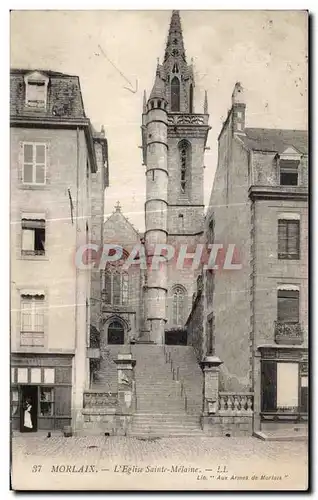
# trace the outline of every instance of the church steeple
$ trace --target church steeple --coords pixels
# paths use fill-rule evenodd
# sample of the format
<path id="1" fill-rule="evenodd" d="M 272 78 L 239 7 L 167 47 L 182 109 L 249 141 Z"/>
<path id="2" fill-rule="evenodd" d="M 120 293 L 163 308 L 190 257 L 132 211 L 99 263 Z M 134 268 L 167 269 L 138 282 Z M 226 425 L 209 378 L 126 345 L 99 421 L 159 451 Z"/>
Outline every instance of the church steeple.
<path id="1" fill-rule="evenodd" d="M 172 13 L 169 30 L 164 59 L 165 63 L 170 57 L 175 58 L 182 58 L 186 62 L 185 50 L 184 47 L 182 30 L 180 18 L 179 11 L 175 10 Z"/>
<path id="2" fill-rule="evenodd" d="M 194 89 L 194 81 L 192 64 L 188 65 L 186 61 L 182 30 L 179 11 L 173 11 L 172 13 L 168 35 L 163 64 L 158 64 L 157 67 L 155 83 L 151 95 L 152 96 L 163 98 L 164 94 L 167 105 L 167 112 L 188 113 L 194 113 L 193 99 Z"/>

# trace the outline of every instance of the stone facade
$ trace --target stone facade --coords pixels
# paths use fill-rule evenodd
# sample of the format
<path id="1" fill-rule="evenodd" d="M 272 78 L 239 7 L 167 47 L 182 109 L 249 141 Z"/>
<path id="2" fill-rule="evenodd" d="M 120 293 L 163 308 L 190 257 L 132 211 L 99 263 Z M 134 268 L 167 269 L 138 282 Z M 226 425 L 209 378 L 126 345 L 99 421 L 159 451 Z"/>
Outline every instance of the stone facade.
<path id="1" fill-rule="evenodd" d="M 11 75 L 11 214 L 11 339 L 12 367 L 14 374 L 12 389 L 14 399 L 21 409 L 28 398 L 32 400 L 34 429 L 61 426 L 58 422 L 69 423 L 71 418 L 75 429 L 80 424 L 82 417 L 83 392 L 89 383 L 88 376 L 89 372 L 86 351 L 88 337 L 91 276 L 89 271 L 77 268 L 75 258 L 77 249 L 88 241 L 100 223 L 97 217 L 92 225 L 91 212 L 101 186 L 95 187 L 107 167 L 105 163 L 106 139 L 95 141 L 92 127 L 84 112 L 78 77 L 47 71 L 12 70 Z M 69 390 L 63 393 L 64 406 L 61 410 L 55 400 L 60 397 L 60 383 L 69 384 Z M 62 380 L 59 366 L 63 366 L 63 360 L 67 360 L 68 377 Z M 29 86 L 39 84 L 38 95 L 31 97 Z"/>
<path id="2" fill-rule="evenodd" d="M 307 131 L 250 129 L 245 126 L 245 113 L 244 90 L 240 84 L 236 84 L 232 97 L 232 107 L 220 133 L 218 163 L 205 224 L 205 241 L 223 244 L 224 248 L 231 243 L 236 245 L 235 262 L 241 263 L 241 270 L 218 269 L 204 276 L 204 296 L 203 343 L 208 344 L 208 320 L 213 316 L 212 339 L 213 351 L 222 361 L 220 368 L 219 390 L 228 393 L 253 394 L 253 429 L 258 432 L 264 424 L 264 419 L 275 419 L 276 425 L 293 423 L 307 417 L 302 395 L 295 399 L 295 408 L 279 410 L 279 406 L 268 415 L 264 411 L 265 390 L 262 384 L 262 368 L 268 359 L 272 359 L 274 363 L 285 360 L 291 364 L 283 366 L 298 374 L 297 387 L 306 389 L 308 381 L 306 368 L 308 299 L 307 294 L 308 225 L 307 204 Z M 278 314 L 278 292 L 279 288 L 299 290 L 299 320 L 296 326 L 280 328 L 285 332 L 284 343 L 275 333 Z M 297 258 L 280 258 L 278 248 L 278 223 L 279 219 L 300 220 L 299 251 Z M 285 185 L 280 177 L 286 159 L 297 165 L 297 185 Z M 283 397 L 279 394 L 279 379 L 271 381 L 276 400 Z M 225 259 L 219 253 L 219 265 Z M 294 329 L 296 335 L 288 337 Z M 286 411 L 292 414 L 286 416 Z"/>

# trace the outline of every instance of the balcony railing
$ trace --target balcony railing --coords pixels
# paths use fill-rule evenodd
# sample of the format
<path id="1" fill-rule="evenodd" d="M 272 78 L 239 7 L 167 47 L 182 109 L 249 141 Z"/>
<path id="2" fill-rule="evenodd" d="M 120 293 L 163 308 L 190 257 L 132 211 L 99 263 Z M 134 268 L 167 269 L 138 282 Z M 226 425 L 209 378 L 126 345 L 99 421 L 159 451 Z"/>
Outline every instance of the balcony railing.
<path id="1" fill-rule="evenodd" d="M 35 331 L 28 332 L 24 331 L 20 333 L 20 346 L 23 347 L 43 347 L 44 345 L 44 332 L 33 332 Z"/>
<path id="2" fill-rule="evenodd" d="M 275 342 L 278 344 L 295 345 L 299 345 L 303 343 L 303 330 L 299 322 L 295 323 L 288 323 L 277 321 L 275 321 Z"/>

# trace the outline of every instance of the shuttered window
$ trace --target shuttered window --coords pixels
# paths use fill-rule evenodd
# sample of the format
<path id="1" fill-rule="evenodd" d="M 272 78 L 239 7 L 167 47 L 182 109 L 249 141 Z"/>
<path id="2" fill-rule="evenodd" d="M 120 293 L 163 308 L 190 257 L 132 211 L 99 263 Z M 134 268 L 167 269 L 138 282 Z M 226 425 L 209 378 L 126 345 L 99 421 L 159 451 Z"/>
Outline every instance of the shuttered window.
<path id="1" fill-rule="evenodd" d="M 277 314 L 277 318 L 278 322 L 287 323 L 299 323 L 299 290 L 278 290 L 277 294 L 278 294 Z"/>
<path id="2" fill-rule="evenodd" d="M 44 346 L 44 295 L 21 295 L 21 335 L 20 342 L 21 346 Z"/>
<path id="3" fill-rule="evenodd" d="M 278 222 L 278 259 L 294 259 L 296 260 L 300 258 L 300 220 L 288 220 L 280 219 Z"/>
<path id="4" fill-rule="evenodd" d="M 46 145 L 37 143 L 23 143 L 23 184 L 45 184 L 46 180 Z"/>

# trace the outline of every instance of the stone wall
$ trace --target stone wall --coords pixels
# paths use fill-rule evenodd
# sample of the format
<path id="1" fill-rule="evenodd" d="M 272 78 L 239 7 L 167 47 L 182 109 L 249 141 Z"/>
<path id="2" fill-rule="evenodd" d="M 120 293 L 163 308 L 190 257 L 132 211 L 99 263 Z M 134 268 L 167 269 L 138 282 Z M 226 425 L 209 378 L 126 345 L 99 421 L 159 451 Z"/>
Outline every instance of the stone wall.
<path id="1" fill-rule="evenodd" d="M 198 361 L 202 360 L 204 354 L 203 347 L 203 294 L 199 292 L 196 296 L 192 306 L 192 309 L 186 324 L 187 330 L 188 339 L 187 344 L 193 346 Z"/>
<path id="2" fill-rule="evenodd" d="M 252 436 L 253 430 L 253 415 L 245 416 L 229 416 L 212 415 L 208 416 L 201 416 L 201 422 L 202 428 L 207 435 L 213 437 L 229 437 Z"/>

